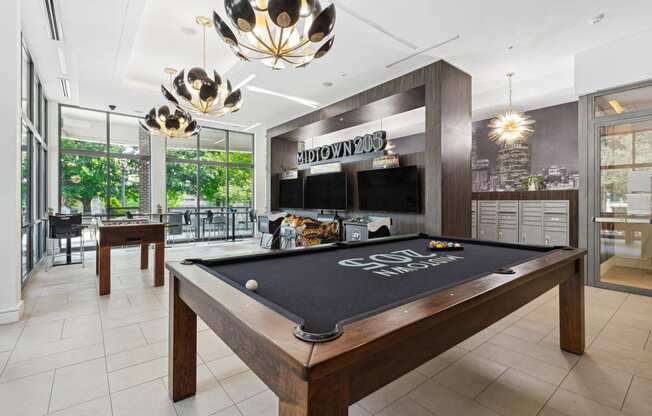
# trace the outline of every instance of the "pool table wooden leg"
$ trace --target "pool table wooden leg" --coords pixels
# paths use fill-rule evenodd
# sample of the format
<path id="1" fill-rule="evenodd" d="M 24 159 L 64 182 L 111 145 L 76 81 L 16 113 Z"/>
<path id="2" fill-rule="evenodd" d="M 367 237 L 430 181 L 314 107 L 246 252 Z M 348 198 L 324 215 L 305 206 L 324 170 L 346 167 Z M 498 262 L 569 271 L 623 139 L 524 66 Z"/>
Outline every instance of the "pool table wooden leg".
<path id="1" fill-rule="evenodd" d="M 141 243 L 141 253 L 140 270 L 144 270 L 148 269 L 149 263 L 149 243 L 143 243 L 145 242 Z"/>
<path id="2" fill-rule="evenodd" d="M 96 275 L 99 275 L 100 269 L 100 248 L 99 243 L 96 243 L 96 272 L 95 270 Z"/>
<path id="3" fill-rule="evenodd" d="M 582 258 L 576 260 L 576 271 L 575 276 L 559 285 L 560 334 L 560 345 L 563 350 L 577 354 L 582 354 L 585 349 L 585 316 L 584 293 L 585 270 L 584 259 Z"/>
<path id="4" fill-rule="evenodd" d="M 156 242 L 155 245 L 155 254 L 154 277 L 154 286 L 164 286 L 164 273 L 165 251 L 165 242 Z"/>
<path id="5" fill-rule="evenodd" d="M 297 375 L 286 370 L 281 370 L 281 378 L 284 382 L 284 390 L 288 393 L 286 397 L 279 396 L 279 416 L 348 416 L 349 394 L 348 385 L 342 375 L 337 373 L 315 381 L 307 382 L 303 380 Z"/>
<path id="6" fill-rule="evenodd" d="M 169 326 L 169 344 L 168 359 L 169 393 L 171 398 L 175 402 L 194 395 L 196 391 L 196 379 L 197 323 L 197 315 L 179 296 L 179 280 L 171 274 L 170 279 Z"/>
<path id="7" fill-rule="evenodd" d="M 106 295 L 110 294 L 111 286 L 111 246 L 104 246 L 100 245 L 98 256 L 99 262 L 99 292 L 100 296 Z"/>

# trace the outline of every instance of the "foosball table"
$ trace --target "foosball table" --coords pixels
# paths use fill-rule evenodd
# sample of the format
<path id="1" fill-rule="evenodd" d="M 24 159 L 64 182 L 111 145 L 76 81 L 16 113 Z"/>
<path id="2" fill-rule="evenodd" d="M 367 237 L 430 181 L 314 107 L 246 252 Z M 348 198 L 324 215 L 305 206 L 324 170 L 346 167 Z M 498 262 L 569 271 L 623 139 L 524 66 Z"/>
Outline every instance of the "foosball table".
<path id="1" fill-rule="evenodd" d="M 99 276 L 99 295 L 106 295 L 111 293 L 111 248 L 117 246 L 140 245 L 141 254 L 140 259 L 140 270 L 148 270 L 149 262 L 149 245 L 154 243 L 155 249 L 154 280 L 154 286 L 164 286 L 165 236 L 165 224 L 147 219 L 116 219 L 104 220 L 98 219 L 96 225 L 97 229 L 96 236 L 97 251 L 96 260 L 96 272 Z"/>

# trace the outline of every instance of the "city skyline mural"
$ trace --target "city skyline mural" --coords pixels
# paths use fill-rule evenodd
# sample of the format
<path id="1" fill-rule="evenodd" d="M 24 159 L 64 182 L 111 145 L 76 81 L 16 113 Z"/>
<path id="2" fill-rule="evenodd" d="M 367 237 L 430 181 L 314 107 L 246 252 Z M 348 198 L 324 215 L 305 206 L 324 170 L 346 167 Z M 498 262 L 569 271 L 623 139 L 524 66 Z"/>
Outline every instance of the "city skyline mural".
<path id="1" fill-rule="evenodd" d="M 526 190 L 528 179 L 532 177 L 538 184 L 538 189 L 577 189 L 579 177 L 578 172 L 578 102 L 568 103 L 526 112 L 536 120 L 535 132 L 524 144 L 505 148 L 498 145 L 488 139 L 489 129 L 489 119 L 473 122 L 472 150 L 473 192 L 495 191 Z"/>

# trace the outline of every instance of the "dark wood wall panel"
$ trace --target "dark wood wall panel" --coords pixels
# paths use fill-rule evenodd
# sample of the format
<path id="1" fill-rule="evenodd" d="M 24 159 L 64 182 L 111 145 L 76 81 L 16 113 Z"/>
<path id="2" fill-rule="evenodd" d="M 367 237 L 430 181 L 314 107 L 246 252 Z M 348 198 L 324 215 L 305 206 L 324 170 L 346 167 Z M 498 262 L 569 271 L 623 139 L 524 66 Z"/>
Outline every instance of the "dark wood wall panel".
<path id="1" fill-rule="evenodd" d="M 268 137 L 272 140 L 278 139 L 297 140 L 301 138 L 338 130 L 367 121 L 376 120 L 409 109 L 425 106 L 425 150 L 422 155 L 423 183 L 422 215 L 392 215 L 401 230 L 418 231 L 464 237 L 470 237 L 471 233 L 471 160 L 471 77 L 443 60 L 434 63 L 268 130 Z M 357 170 L 363 166 L 371 166 L 371 161 L 343 165 L 345 170 Z M 272 201 L 277 201 L 278 186 L 272 185 Z M 282 149 L 272 147 L 272 153 Z"/>
<path id="2" fill-rule="evenodd" d="M 271 183 L 270 208 L 276 211 L 279 207 L 279 203 L 278 199 L 279 195 L 279 175 L 286 169 L 296 168 L 297 162 L 298 143 L 286 140 L 276 138 L 272 138 L 270 142 L 271 155 L 270 160 Z"/>
<path id="3" fill-rule="evenodd" d="M 578 190 L 543 190 L 539 191 L 516 191 L 494 192 L 476 192 L 472 193 L 472 200 L 569 200 L 569 241 L 571 246 L 578 247 L 579 241 L 579 223 Z"/>

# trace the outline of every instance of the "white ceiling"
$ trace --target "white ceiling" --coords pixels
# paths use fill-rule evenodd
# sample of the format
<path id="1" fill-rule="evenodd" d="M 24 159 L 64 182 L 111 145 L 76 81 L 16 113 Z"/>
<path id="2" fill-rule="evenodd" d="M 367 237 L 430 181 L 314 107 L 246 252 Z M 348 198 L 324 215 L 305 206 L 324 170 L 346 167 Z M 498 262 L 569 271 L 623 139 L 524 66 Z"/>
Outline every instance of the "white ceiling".
<path id="1" fill-rule="evenodd" d="M 467 0 L 450 1 L 414 0 L 391 2 L 372 0 L 335 0 L 344 7 L 338 9 L 335 45 L 329 54 L 305 68 L 274 72 L 261 64 L 238 62 L 212 29 L 207 35 L 209 64 L 236 84 L 251 74 L 257 75 L 250 85 L 312 100 L 325 105 L 439 59 L 444 59 L 473 75 L 473 119 L 485 118 L 504 106 L 506 99 L 506 73 L 514 71 L 514 102 L 524 110 L 574 100 L 573 56 L 577 53 L 652 27 L 652 0 L 609 1 L 605 0 L 496 0 L 491 2 Z M 49 40 L 42 0 L 23 0 L 24 35 L 50 99 L 103 110 L 113 103 L 121 113 L 137 114 L 164 102 L 159 90 L 160 83 L 167 80 L 162 67 L 186 68 L 201 65 L 201 29 L 193 22 L 196 15 L 211 15 L 213 8 L 223 15 L 223 2 L 218 0 L 56 0 L 63 32 L 63 43 Z M 243 108 L 237 113 L 223 117 L 220 121 L 245 126 L 260 122 L 269 127 L 311 111 L 308 107 L 281 98 L 245 91 Z M 386 65 L 413 54 L 416 50 L 345 12 L 346 7 L 421 50 L 457 35 L 459 39 L 388 69 Z M 63 99 L 57 79 L 62 76 L 57 51 L 63 47 L 73 95 L 71 99 Z M 607 15 L 601 23 L 592 25 L 587 22 L 600 12 Z M 334 83 L 332 87 L 322 86 L 327 81 Z"/>

